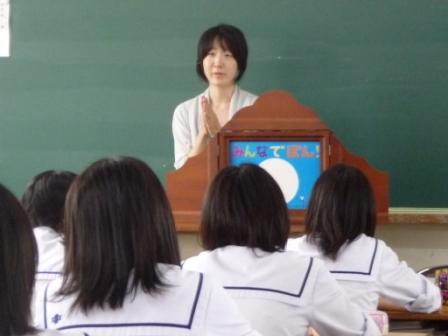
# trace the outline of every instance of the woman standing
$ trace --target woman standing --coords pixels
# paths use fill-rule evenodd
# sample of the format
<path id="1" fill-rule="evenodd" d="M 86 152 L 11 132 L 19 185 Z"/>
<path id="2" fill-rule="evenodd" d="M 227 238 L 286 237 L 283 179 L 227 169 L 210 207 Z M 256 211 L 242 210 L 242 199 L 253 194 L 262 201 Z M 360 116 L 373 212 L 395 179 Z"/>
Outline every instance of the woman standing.
<path id="1" fill-rule="evenodd" d="M 178 105 L 174 111 L 172 127 L 174 141 L 175 161 L 174 165 L 176 169 L 180 168 L 188 158 L 197 155 L 202 152 L 212 137 L 242 108 L 253 104 L 258 96 L 240 89 L 237 83 L 243 77 L 247 64 L 248 49 L 246 39 L 240 29 L 230 25 L 222 24 L 209 29 L 202 34 L 198 44 L 196 70 L 200 78 L 208 83 L 208 89 L 197 96 Z"/>

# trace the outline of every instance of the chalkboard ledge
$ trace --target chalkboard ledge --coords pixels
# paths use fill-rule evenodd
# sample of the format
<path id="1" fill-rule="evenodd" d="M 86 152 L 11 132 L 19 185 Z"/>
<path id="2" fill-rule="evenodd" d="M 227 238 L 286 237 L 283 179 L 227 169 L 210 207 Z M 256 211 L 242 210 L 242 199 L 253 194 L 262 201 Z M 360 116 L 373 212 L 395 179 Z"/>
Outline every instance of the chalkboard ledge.
<path id="1" fill-rule="evenodd" d="M 388 223 L 393 224 L 448 224 L 448 208 L 389 208 Z"/>

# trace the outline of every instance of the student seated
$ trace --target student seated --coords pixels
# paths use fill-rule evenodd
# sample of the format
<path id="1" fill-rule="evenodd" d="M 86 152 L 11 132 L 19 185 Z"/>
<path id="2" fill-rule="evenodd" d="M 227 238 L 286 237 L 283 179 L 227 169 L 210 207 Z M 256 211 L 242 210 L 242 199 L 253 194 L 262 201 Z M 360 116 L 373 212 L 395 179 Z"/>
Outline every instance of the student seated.
<path id="1" fill-rule="evenodd" d="M 170 207 L 162 186 L 153 171 L 142 161 L 127 157 L 122 157 L 115 159 L 102 159 L 92 164 L 76 178 L 67 196 L 64 222 L 66 235 L 64 276 L 50 282 L 44 290 L 38 292 L 35 301 L 35 322 L 40 327 L 69 331 L 81 331 L 90 335 L 258 335 L 242 316 L 237 307 L 225 291 L 200 273 L 181 270 L 176 234 Z"/>
<path id="2" fill-rule="evenodd" d="M 441 305 L 440 290 L 423 276 L 415 273 L 405 262 L 401 262 L 395 252 L 382 241 L 374 238 L 376 222 L 376 215 L 374 197 L 369 181 L 363 173 L 356 168 L 342 164 L 338 164 L 325 171 L 319 178 L 314 187 L 305 218 L 306 236 L 294 239 L 288 239 L 287 250 L 299 251 L 301 255 L 317 257 L 323 261 L 336 279 L 345 290 L 351 300 L 366 311 L 376 310 L 380 296 L 388 299 L 397 305 L 414 312 L 432 312 L 439 309 Z"/>
<path id="3" fill-rule="evenodd" d="M 36 274 L 36 280 L 39 282 L 51 279 L 62 272 L 64 260 L 63 231 L 63 227 L 62 223 L 64 210 L 64 205 L 67 192 L 76 175 L 73 172 L 49 170 L 41 173 L 34 177 L 30 184 L 27 187 L 22 197 L 22 204 L 29 217 L 37 243 L 39 261 Z"/>
<path id="4" fill-rule="evenodd" d="M 203 247 L 207 250 L 185 261 L 183 268 L 202 272 L 211 275 L 221 283 L 233 297 L 245 315 L 256 329 L 267 335 L 306 335 L 310 325 L 321 335 L 380 335 L 379 329 L 361 310 L 349 301 L 336 281 L 329 273 L 321 261 L 292 252 L 285 252 L 284 247 L 288 237 L 290 224 L 286 205 L 282 192 L 272 177 L 266 171 L 255 165 L 245 164 L 238 167 L 230 166 L 223 169 L 215 178 L 211 185 L 203 208 L 200 232 Z"/>
<path id="5" fill-rule="evenodd" d="M 36 253 L 35 242 L 31 226 L 26 215 L 19 202 L 10 191 L 0 184 L 0 335 L 5 336 L 43 336 L 60 335 L 59 333 L 53 332 L 40 332 L 31 326 L 31 303 L 36 265 Z"/>

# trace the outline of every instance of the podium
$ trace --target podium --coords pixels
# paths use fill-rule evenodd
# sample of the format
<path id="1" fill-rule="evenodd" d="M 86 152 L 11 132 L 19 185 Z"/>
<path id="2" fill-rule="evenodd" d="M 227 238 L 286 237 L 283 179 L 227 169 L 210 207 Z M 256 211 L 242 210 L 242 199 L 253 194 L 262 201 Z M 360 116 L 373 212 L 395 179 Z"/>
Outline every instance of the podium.
<path id="1" fill-rule="evenodd" d="M 372 186 L 376 203 L 377 217 L 379 223 L 387 222 L 389 203 L 389 183 L 388 174 L 374 168 L 364 159 L 349 152 L 339 140 L 332 130 L 324 124 L 313 110 L 299 103 L 288 93 L 281 91 L 270 91 L 259 97 L 254 105 L 241 109 L 221 130 L 210 142 L 207 148 L 200 154 L 187 160 L 182 168 L 168 173 L 166 179 L 166 191 L 172 207 L 178 232 L 197 232 L 199 228 L 201 207 L 208 187 L 218 171 L 230 163 L 230 146 L 233 141 L 311 141 L 320 143 L 320 172 L 333 165 L 343 163 L 357 167 L 367 176 Z M 305 209 L 289 209 L 292 226 L 290 232 L 302 232 Z"/>

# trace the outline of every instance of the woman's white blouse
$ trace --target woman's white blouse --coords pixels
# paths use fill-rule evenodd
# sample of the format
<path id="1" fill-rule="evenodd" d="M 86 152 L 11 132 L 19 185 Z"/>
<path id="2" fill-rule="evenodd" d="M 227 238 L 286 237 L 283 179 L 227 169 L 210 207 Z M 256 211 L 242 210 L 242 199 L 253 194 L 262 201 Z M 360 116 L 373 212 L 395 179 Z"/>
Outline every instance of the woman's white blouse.
<path id="1" fill-rule="evenodd" d="M 406 262 L 400 261 L 395 252 L 382 241 L 362 234 L 357 239 L 341 248 L 335 261 L 323 256 L 317 246 L 307 242 L 306 236 L 288 240 L 287 250 L 298 251 L 301 255 L 319 257 L 345 290 L 350 299 L 366 311 L 376 310 L 380 296 L 388 299 L 396 304 L 414 312 L 433 312 L 441 307 L 441 298 L 439 289 L 427 279 L 407 266 Z"/>
<path id="2" fill-rule="evenodd" d="M 175 160 L 174 165 L 176 169 L 180 168 L 185 162 L 199 133 L 201 122 L 202 124 L 201 101 L 202 96 L 210 97 L 208 89 L 197 96 L 182 103 L 177 106 L 173 114 L 172 127 L 174 142 L 174 146 Z M 242 108 L 253 104 L 257 98 L 257 96 L 243 90 L 236 86 L 230 102 L 229 120 Z"/>
<path id="3" fill-rule="evenodd" d="M 260 334 L 255 332 L 226 292 L 219 286 L 210 281 L 209 278 L 200 273 L 181 270 L 178 266 L 159 264 L 159 270 L 166 285 L 158 294 L 148 294 L 139 289 L 135 296 L 131 294 L 125 299 L 124 306 L 115 310 L 95 308 L 85 314 L 78 309 L 70 311 L 74 298 L 73 296 L 60 297 L 55 294 L 61 286 L 62 278 L 51 281 L 46 288 L 37 294 L 34 310 L 34 320 L 37 327 L 42 328 L 55 329 L 66 332 L 81 331 L 89 335 L 118 335 L 122 336 L 135 335 L 171 335 L 175 336 L 194 335 L 248 335 L 255 336 Z"/>
<path id="4" fill-rule="evenodd" d="M 379 335 L 380 331 L 371 319 L 357 307 L 348 300 L 343 291 L 319 259 L 304 257 L 294 252 L 280 252 L 270 253 L 255 249 L 237 246 L 228 246 L 210 251 L 203 252 L 196 256 L 188 259 L 183 263 L 183 268 L 203 272 L 220 282 L 227 292 L 231 294 L 244 314 L 258 331 L 266 335 L 307 335 L 308 327 L 312 326 L 321 335 Z"/>

